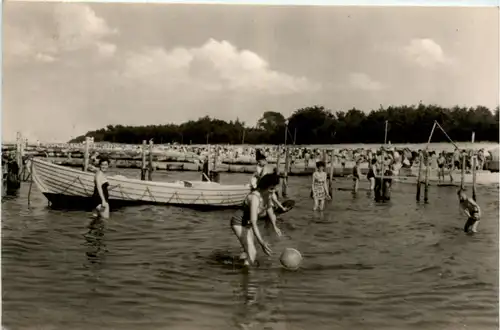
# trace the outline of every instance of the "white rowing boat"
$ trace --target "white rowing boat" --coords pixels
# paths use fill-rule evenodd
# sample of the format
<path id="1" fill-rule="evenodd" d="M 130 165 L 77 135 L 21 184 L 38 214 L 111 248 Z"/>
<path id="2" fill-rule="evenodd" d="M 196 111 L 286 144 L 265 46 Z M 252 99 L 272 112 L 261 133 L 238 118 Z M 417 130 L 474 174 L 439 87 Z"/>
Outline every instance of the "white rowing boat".
<path id="1" fill-rule="evenodd" d="M 240 206 L 250 191 L 249 184 L 225 185 L 213 182 L 191 181 L 162 182 L 154 181 L 145 181 L 118 176 L 108 176 L 109 187 L 108 188 L 111 207 L 132 204 L 156 204 L 185 206 L 232 207 Z M 94 186 L 94 174 L 54 164 L 41 159 L 33 158 L 31 167 L 33 180 L 38 188 L 53 205 L 60 205 L 77 206 L 70 204 L 84 205 L 91 205 Z"/>

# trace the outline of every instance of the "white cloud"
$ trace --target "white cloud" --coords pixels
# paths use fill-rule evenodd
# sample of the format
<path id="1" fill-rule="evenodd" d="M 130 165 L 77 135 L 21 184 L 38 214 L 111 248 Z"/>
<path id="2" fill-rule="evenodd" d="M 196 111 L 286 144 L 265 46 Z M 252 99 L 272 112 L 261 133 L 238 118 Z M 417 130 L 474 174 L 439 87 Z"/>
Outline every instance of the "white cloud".
<path id="1" fill-rule="evenodd" d="M 349 76 L 349 82 L 351 87 L 362 90 L 369 91 L 378 91 L 384 89 L 386 86 L 380 82 L 377 81 L 372 79 L 371 77 L 364 73 L 351 73 Z"/>
<path id="2" fill-rule="evenodd" d="M 109 57 L 113 56 L 116 52 L 117 46 L 111 43 L 101 42 L 99 42 L 96 44 L 99 54 L 104 57 Z"/>
<path id="3" fill-rule="evenodd" d="M 4 29 L 4 59 L 7 64 L 13 62 L 19 62 L 35 60 L 36 61 L 51 61 L 47 59 L 55 60 L 54 53 L 55 55 L 56 50 L 53 43 L 44 36 L 40 31 L 34 30 L 29 30 L 9 24 L 5 24 Z"/>
<path id="4" fill-rule="evenodd" d="M 55 57 L 48 54 L 41 53 L 37 53 L 35 56 L 35 59 L 40 62 L 44 62 L 49 63 L 56 61 L 56 59 Z"/>
<path id="5" fill-rule="evenodd" d="M 114 55 L 117 46 L 104 40 L 118 31 L 109 27 L 103 18 L 98 17 L 92 9 L 85 5 L 69 3 L 61 3 L 54 6 L 53 15 L 55 26 L 53 30 L 39 30 L 7 24 L 5 26 L 4 41 L 4 55 L 7 63 L 17 63 L 28 62 L 33 60 L 37 62 L 54 62 L 67 52 L 89 49 L 94 51 L 103 56 L 108 57 Z"/>
<path id="6" fill-rule="evenodd" d="M 98 17 L 92 9 L 85 5 L 69 3 L 64 3 L 56 6 L 54 12 L 54 18 L 57 29 L 56 37 L 59 45 L 62 49 L 71 51 L 89 47 L 98 46 L 100 41 L 105 38 L 118 32 L 109 27 L 104 19 Z"/>
<path id="7" fill-rule="evenodd" d="M 188 85 L 192 88 L 199 88 L 205 91 L 212 91 L 221 90 L 239 92 L 258 92 L 270 94 L 287 94 L 318 90 L 321 86 L 303 77 L 296 77 L 280 72 L 272 70 L 267 62 L 256 54 L 247 50 L 239 50 L 233 45 L 227 41 L 219 41 L 211 39 L 198 48 L 176 48 L 169 51 L 161 48 L 147 49 L 141 52 L 128 54 L 126 61 L 125 75 L 130 78 L 142 78 L 153 85 L 161 86 L 161 88 L 173 88 Z"/>
<path id="8" fill-rule="evenodd" d="M 412 39 L 408 45 L 403 48 L 403 52 L 406 57 L 412 61 L 425 68 L 432 68 L 440 64 L 449 64 L 452 62 L 451 59 L 446 56 L 441 46 L 431 39 L 423 38 L 425 39 Z"/>

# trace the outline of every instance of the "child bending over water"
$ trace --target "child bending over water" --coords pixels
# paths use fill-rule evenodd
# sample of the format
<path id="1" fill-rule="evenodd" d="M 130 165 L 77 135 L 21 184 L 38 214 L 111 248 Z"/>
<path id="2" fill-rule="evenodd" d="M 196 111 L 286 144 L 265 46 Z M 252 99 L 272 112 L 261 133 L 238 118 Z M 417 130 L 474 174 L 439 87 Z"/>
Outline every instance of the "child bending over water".
<path id="1" fill-rule="evenodd" d="M 480 208 L 476 202 L 471 198 L 468 197 L 463 189 L 460 189 L 458 192 L 459 204 L 460 208 L 463 212 L 468 218 L 465 224 L 464 228 L 464 232 L 468 233 L 470 229 L 475 234 L 480 220 L 481 212 Z"/>

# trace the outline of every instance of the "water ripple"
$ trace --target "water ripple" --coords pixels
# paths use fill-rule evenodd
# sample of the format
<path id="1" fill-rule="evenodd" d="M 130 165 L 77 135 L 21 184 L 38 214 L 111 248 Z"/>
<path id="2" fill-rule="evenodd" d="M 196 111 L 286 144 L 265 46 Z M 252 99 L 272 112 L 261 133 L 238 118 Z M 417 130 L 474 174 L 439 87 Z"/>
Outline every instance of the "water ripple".
<path id="1" fill-rule="evenodd" d="M 463 218 L 455 208 L 456 194 L 431 187 L 429 205 L 415 204 L 415 186 L 396 184 L 390 203 L 378 204 L 364 193 L 354 196 L 348 192 L 336 191 L 323 212 L 313 212 L 309 194 L 310 178 L 291 177 L 290 193 L 297 203 L 294 210 L 280 217 L 279 224 L 286 237 L 279 241 L 268 226 L 262 226 L 262 234 L 271 244 L 275 254 L 268 258 L 259 250 L 259 267 L 248 271 L 236 267 L 231 260 L 241 251 L 229 228 L 229 219 L 234 211 L 199 212 L 173 207 L 147 206 L 129 207 L 114 211 L 109 221 L 92 223 L 88 212 L 51 210 L 46 207 L 46 200 L 34 189 L 31 198 L 31 207 L 27 206 L 27 185 L 23 185 L 19 196 L 2 200 L 2 290 L 4 326 L 9 329 L 279 329 L 454 329 L 466 327 L 474 329 L 498 329 L 498 190 L 482 187 L 478 189 L 484 218 L 476 235 L 467 237 L 462 231 Z M 286 247 L 298 248 L 304 256 L 302 268 L 297 271 L 287 271 L 279 266 L 279 254 Z M 222 177 L 223 182 L 240 182 L 249 178 L 243 175 L 227 175 Z M 197 173 L 179 173 L 178 178 L 193 179 Z M 350 185 L 349 181 L 336 180 L 336 185 Z M 167 174 L 157 172 L 159 178 Z"/>

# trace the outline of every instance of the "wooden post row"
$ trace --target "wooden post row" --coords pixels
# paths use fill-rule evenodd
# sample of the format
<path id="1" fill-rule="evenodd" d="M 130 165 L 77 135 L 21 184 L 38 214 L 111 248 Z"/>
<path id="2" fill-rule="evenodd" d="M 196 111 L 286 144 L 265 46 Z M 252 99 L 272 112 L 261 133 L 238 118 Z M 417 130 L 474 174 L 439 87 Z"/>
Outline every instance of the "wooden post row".
<path id="1" fill-rule="evenodd" d="M 146 161 L 146 157 L 147 141 L 145 140 L 143 140 L 142 145 L 142 155 L 141 174 L 141 180 L 146 180 L 147 166 Z"/>
<path id="2" fill-rule="evenodd" d="M 153 166 L 153 142 L 151 139 L 149 142 L 149 163 L 148 180 L 151 181 L 152 181 L 152 173 L 154 169 Z"/>

